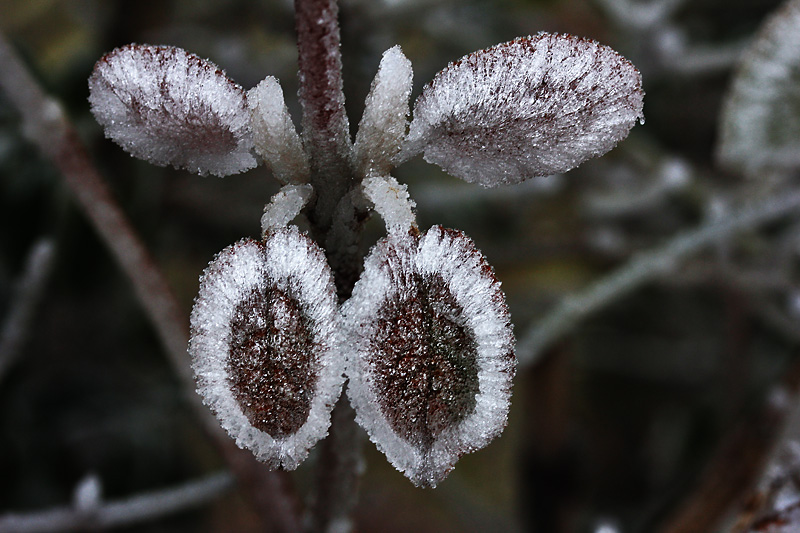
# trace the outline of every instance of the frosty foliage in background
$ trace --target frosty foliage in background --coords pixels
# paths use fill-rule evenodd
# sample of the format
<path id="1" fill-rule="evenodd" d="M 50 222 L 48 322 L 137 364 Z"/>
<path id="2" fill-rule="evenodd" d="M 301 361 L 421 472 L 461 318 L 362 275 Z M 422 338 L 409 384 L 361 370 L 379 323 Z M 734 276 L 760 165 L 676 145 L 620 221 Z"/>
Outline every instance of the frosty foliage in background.
<path id="1" fill-rule="evenodd" d="M 313 168 L 323 168 L 311 147 L 314 137 L 299 136 L 288 113 L 278 81 L 270 76 L 246 93 L 209 62 L 175 48 L 130 44 L 100 59 L 90 80 L 92 110 L 108 136 L 130 153 L 159 165 L 172 165 L 202 174 L 231 175 L 265 162 L 284 187 L 264 209 L 261 242 L 246 239 L 223 250 L 205 270 L 191 318 L 192 338 L 189 346 L 200 393 L 230 435 L 271 467 L 295 468 L 329 429 L 330 415 L 346 377 L 357 420 L 390 461 L 417 485 L 434 486 L 448 475 L 461 455 L 481 448 L 501 433 L 506 424 L 515 365 L 514 340 L 504 295 L 488 261 L 464 233 L 436 226 L 421 233 L 407 189 L 390 176 L 392 167 L 418 154 L 466 181 L 495 186 L 567 170 L 612 148 L 643 115 L 640 73 L 616 52 L 589 39 L 542 33 L 469 54 L 440 72 L 417 99 L 409 125 L 412 66 L 398 46 L 385 52 L 371 88 L 355 140 L 335 139 L 336 148 L 347 147 L 349 190 L 334 211 L 338 217 L 367 205 L 382 216 L 388 232 L 366 257 L 361 278 L 346 301 L 337 302 L 332 271 L 325 260 L 340 252 L 311 240 L 288 223 L 305 207 L 328 194 L 311 186 Z"/>
<path id="2" fill-rule="evenodd" d="M 722 116 L 719 157 L 724 164 L 753 173 L 763 169 L 787 169 L 800 167 L 800 0 L 791 0 L 779 9 L 763 26 L 753 45 L 747 52 L 739 68 L 726 101 Z"/>

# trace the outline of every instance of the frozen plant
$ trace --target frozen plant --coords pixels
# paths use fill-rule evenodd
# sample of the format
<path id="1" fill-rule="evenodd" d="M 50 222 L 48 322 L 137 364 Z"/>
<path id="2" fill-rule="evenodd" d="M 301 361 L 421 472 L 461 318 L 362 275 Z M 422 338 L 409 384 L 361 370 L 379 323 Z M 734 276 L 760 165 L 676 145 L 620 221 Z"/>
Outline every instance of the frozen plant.
<path id="1" fill-rule="evenodd" d="M 332 411 L 344 384 L 357 421 L 393 464 L 419 486 L 434 486 L 447 476 L 460 456 L 485 446 L 505 428 L 515 367 L 514 342 L 506 300 L 490 264 L 463 232 L 437 226 L 421 232 L 408 191 L 390 175 L 392 168 L 419 154 L 456 176 L 487 188 L 566 171 L 613 148 L 642 116 L 643 94 L 638 70 L 615 51 L 594 41 L 569 35 L 540 33 L 475 52 L 447 66 L 424 88 L 409 112 L 413 68 L 398 46 L 383 53 L 354 142 L 349 135 L 342 91 L 335 1 L 301 0 L 296 1 L 303 133 L 297 134 L 277 79 L 269 77 L 247 92 L 232 81 L 214 64 L 175 47 L 131 44 L 112 51 L 98 62 L 89 81 L 91 109 L 109 137 L 133 155 L 155 163 L 220 176 L 240 173 L 265 162 L 284 186 L 265 207 L 260 240 L 245 239 L 221 251 L 204 272 L 191 318 L 190 352 L 201 396 L 236 442 L 273 468 L 295 469 L 330 428 Z M 356 253 L 361 226 L 371 210 L 385 221 L 387 236 L 375 245 L 365 259 Z M 302 210 L 309 219 L 312 234 L 306 236 L 290 223 Z"/>
<path id="2" fill-rule="evenodd" d="M 791 171 L 800 167 L 800 152 L 797 147 L 800 134 L 799 89 L 800 69 L 800 1 L 788 0 L 762 25 L 753 43 L 744 54 L 726 97 L 721 117 L 719 146 L 717 152 L 720 163 L 733 170 L 740 170 L 751 177 L 765 171 Z"/>

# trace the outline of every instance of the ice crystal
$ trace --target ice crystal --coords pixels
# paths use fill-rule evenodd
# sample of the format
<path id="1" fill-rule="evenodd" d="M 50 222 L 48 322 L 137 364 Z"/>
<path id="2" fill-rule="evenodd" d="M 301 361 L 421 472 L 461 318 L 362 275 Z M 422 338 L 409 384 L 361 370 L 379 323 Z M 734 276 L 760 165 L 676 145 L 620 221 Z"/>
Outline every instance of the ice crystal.
<path id="1" fill-rule="evenodd" d="M 399 46 L 395 46 L 384 53 L 376 76 L 372 83 L 354 145 L 357 167 L 362 175 L 386 175 L 392 166 L 391 161 L 399 151 L 406 132 L 413 72 L 410 61 L 406 58 Z"/>
<path id="2" fill-rule="evenodd" d="M 286 226 L 293 219 L 297 216 L 312 196 L 313 192 L 311 185 L 305 184 L 301 185 L 286 185 L 279 192 L 274 195 L 270 201 L 265 207 L 261 220 L 262 232 L 266 238 L 270 232 Z"/>
<path id="3" fill-rule="evenodd" d="M 373 204 L 375 209 L 384 220 L 388 233 L 406 233 L 417 226 L 413 210 L 415 203 L 409 196 L 406 185 L 401 185 L 392 176 L 386 177 L 376 177 L 365 179 L 363 185 L 365 195 Z"/>
<path id="4" fill-rule="evenodd" d="M 613 50 L 594 41 L 569 35 L 541 33 L 535 36 L 521 38 L 470 54 L 438 73 L 416 101 L 402 160 L 422 151 L 426 160 L 439 165 L 448 172 L 467 181 L 487 186 L 515 183 L 532 177 L 564 172 L 613 148 L 642 116 L 643 98 L 640 74 L 633 65 Z"/>
<path id="5" fill-rule="evenodd" d="M 790 0 L 769 19 L 745 56 L 734 79 L 723 109 L 719 155 L 723 163 L 752 173 L 764 168 L 800 168 L 800 0 Z"/>
<path id="6" fill-rule="evenodd" d="M 209 174 L 220 176 L 238 173 L 256 166 L 257 161 L 251 153 L 252 141 L 249 112 L 244 91 L 212 63 L 176 47 L 132 44 L 112 51 L 98 61 L 89 80 L 91 109 L 96 119 L 104 128 L 105 134 L 134 156 L 161 166 L 171 165 L 204 175 Z"/>
<path id="7" fill-rule="evenodd" d="M 246 447 L 271 467 L 296 468 L 316 442 L 326 435 L 330 422 L 330 412 L 340 393 L 343 379 L 343 357 L 338 351 L 338 316 L 332 276 L 321 249 L 293 226 L 271 231 L 263 243 L 245 239 L 223 250 L 204 272 L 191 318 L 192 335 L 189 348 L 198 383 L 198 392 L 215 413 L 222 425 L 241 447 Z"/>
<path id="8" fill-rule="evenodd" d="M 366 259 L 364 271 L 343 309 L 350 356 L 347 371 L 350 381 L 348 393 L 359 423 L 394 466 L 405 473 L 418 486 L 435 486 L 451 471 L 460 456 L 483 447 L 500 433 L 506 424 L 514 366 L 513 337 L 504 296 L 490 266 L 468 237 L 460 232 L 435 226 L 421 236 L 410 234 L 391 234 L 375 246 Z"/>
<path id="9" fill-rule="evenodd" d="M 252 113 L 252 123 L 255 151 L 268 163 L 277 179 L 282 183 L 303 183 L 307 181 L 310 173 L 307 157 L 303 150 L 302 143 L 285 105 L 282 90 L 277 79 L 270 76 L 265 79 L 247 93 L 247 101 Z"/>

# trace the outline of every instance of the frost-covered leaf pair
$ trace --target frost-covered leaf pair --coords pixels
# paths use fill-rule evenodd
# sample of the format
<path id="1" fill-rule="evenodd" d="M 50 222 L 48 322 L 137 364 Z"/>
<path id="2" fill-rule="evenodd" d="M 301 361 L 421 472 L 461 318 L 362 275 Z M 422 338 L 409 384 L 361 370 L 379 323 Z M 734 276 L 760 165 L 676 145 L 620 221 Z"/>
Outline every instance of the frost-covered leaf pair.
<path id="1" fill-rule="evenodd" d="M 192 337 L 190 350 L 201 396 L 239 445 L 247 448 L 272 467 L 296 468 L 316 442 L 327 434 L 332 408 L 340 394 L 345 374 L 350 380 L 348 393 L 360 424 L 392 463 L 418 485 L 434 486 L 445 477 L 461 455 L 484 446 L 501 432 L 506 423 L 514 366 L 513 337 L 504 296 L 490 266 L 468 237 L 459 232 L 435 227 L 422 235 L 414 231 L 393 231 L 373 248 L 366 260 L 363 276 L 341 310 L 337 304 L 332 276 L 321 248 L 285 221 L 298 212 L 308 194 L 300 187 L 286 186 L 265 211 L 264 241 L 244 240 L 223 250 L 206 269 L 191 317 Z"/>
<path id="2" fill-rule="evenodd" d="M 250 449 L 258 459 L 273 467 L 296 468 L 306 457 L 310 448 L 327 433 L 332 408 L 339 396 L 343 380 L 344 363 L 339 348 L 339 316 L 331 272 L 320 248 L 294 226 L 281 229 L 273 229 L 263 241 L 243 240 L 220 252 L 203 274 L 199 293 L 192 312 L 190 351 L 200 394 L 238 445 Z"/>
<path id="3" fill-rule="evenodd" d="M 410 126 L 407 120 L 413 69 L 398 46 L 386 51 L 371 89 L 353 148 L 357 176 L 387 175 L 392 166 L 419 154 L 457 177 L 489 187 L 565 171 L 612 148 L 642 116 L 642 93 L 639 71 L 615 51 L 592 40 L 566 35 L 541 33 L 472 53 L 439 72 L 417 98 Z M 307 182 L 310 164 L 285 106 L 279 83 L 271 76 L 246 93 L 214 64 L 177 48 L 164 46 L 130 45 L 111 51 L 98 62 L 89 82 L 92 110 L 108 136 L 133 155 L 163 166 L 168 164 L 202 174 L 229 175 L 257 166 L 256 155 L 268 163 L 282 184 Z"/>

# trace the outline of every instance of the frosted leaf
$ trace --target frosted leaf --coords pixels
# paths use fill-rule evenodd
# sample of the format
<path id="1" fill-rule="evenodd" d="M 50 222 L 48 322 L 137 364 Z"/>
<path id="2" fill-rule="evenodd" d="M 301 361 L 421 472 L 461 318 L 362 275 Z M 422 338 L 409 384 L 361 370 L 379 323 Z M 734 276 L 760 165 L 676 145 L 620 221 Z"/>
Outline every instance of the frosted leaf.
<path id="1" fill-rule="evenodd" d="M 313 194 L 313 189 L 311 185 L 305 184 L 303 185 L 286 185 L 277 193 L 271 198 L 270 202 L 266 205 L 261 219 L 262 233 L 265 237 L 273 230 L 285 227 L 297 216 Z"/>
<path id="2" fill-rule="evenodd" d="M 766 22 L 755 41 L 745 55 L 734 78 L 723 107 L 718 155 L 722 162 L 732 168 L 741 168 L 746 172 L 753 173 L 765 168 L 778 169 L 795 169 L 800 167 L 800 0 L 791 0 L 785 4 Z"/>
<path id="3" fill-rule="evenodd" d="M 637 120 L 642 117 L 643 97 L 640 74 L 632 64 L 613 50 L 592 40 L 566 35 L 540 33 L 535 36 L 521 38 L 470 54 L 438 73 L 417 99 L 408 137 L 401 156 L 404 160 L 422 151 L 427 161 L 438 165 L 453 175 L 488 187 L 519 182 L 532 177 L 566 172 L 588 159 L 607 152 L 626 136 Z"/>
<path id="4" fill-rule="evenodd" d="M 238 173 L 256 167 L 257 161 L 251 153 L 252 141 L 250 118 L 244 91 L 212 63 L 175 47 L 132 44 L 112 51 L 98 61 L 89 80 L 91 109 L 96 119 L 104 128 L 105 134 L 132 155 L 160 166 L 170 165 L 203 175 L 210 174 L 221 176 Z"/>
<path id="5" fill-rule="evenodd" d="M 252 114 L 252 124 L 255 150 L 270 166 L 277 179 L 282 183 L 303 183 L 308 181 L 310 173 L 308 160 L 303 148 L 301 140 L 296 130 L 284 101 L 282 90 L 277 79 L 270 76 L 265 79 L 247 93 L 247 101 Z"/>
<path id="6" fill-rule="evenodd" d="M 406 185 L 401 185 L 392 176 L 367 178 L 362 182 L 365 195 L 374 205 L 375 209 L 384 220 L 388 233 L 408 233 L 412 228 L 416 228 L 416 220 L 413 210 L 415 203 L 409 196 Z"/>
<path id="7" fill-rule="evenodd" d="M 515 360 L 513 350 L 514 340 L 504 296 L 491 268 L 470 239 L 460 232 L 435 226 L 421 236 L 394 234 L 377 243 L 366 259 L 364 271 L 343 309 L 349 354 L 347 372 L 349 380 L 348 393 L 359 423 L 396 468 L 403 472 L 418 486 L 434 486 L 445 478 L 461 455 L 481 448 L 497 436 L 506 425 Z"/>
<path id="8" fill-rule="evenodd" d="M 293 226 L 272 231 L 264 242 L 245 239 L 223 250 L 210 264 L 201 278 L 200 290 L 191 315 L 191 338 L 189 347 L 200 395 L 239 446 L 250 449 L 258 459 L 275 468 L 295 469 L 307 455 L 310 448 L 327 434 L 332 408 L 340 394 L 343 380 L 343 356 L 339 353 L 337 301 L 331 273 L 321 249 Z"/>
<path id="9" fill-rule="evenodd" d="M 389 174 L 392 165 L 391 161 L 396 156 L 405 137 L 409 112 L 409 99 L 411 91 L 413 74 L 411 63 L 405 56 L 398 45 L 384 52 L 377 75 L 372 83 L 354 145 L 357 167 L 362 176 Z"/>

